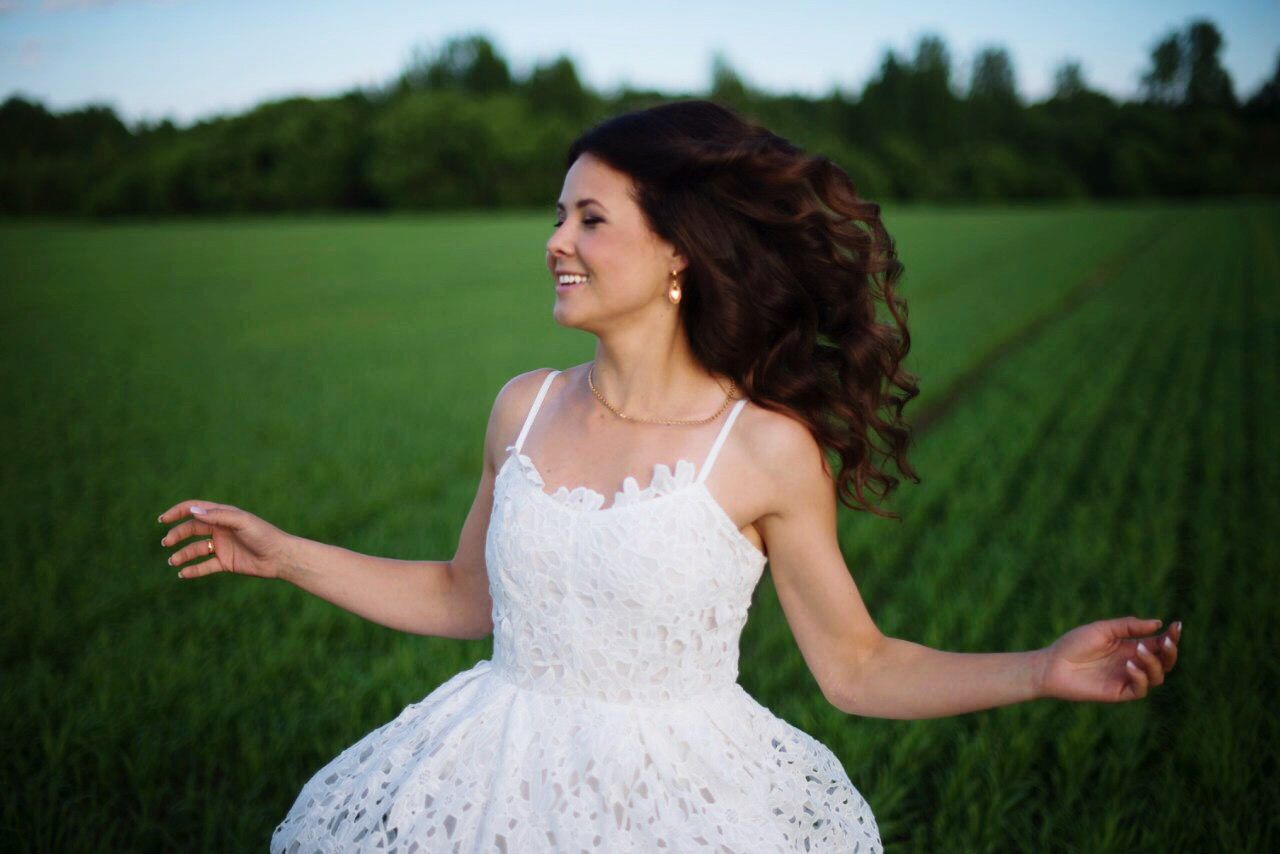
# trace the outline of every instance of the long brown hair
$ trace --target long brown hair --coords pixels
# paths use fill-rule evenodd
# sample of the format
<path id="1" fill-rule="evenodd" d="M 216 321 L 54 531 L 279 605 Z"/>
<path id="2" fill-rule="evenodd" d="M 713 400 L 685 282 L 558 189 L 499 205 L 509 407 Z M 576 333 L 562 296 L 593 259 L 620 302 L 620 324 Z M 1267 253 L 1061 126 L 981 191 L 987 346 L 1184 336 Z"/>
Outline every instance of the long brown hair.
<path id="1" fill-rule="evenodd" d="M 911 429 L 902 419 L 902 407 L 918 393 L 917 378 L 900 367 L 910 347 L 906 302 L 893 291 L 904 269 L 880 217 L 880 206 L 859 196 L 849 176 L 826 156 L 808 154 L 782 137 L 717 102 L 697 99 L 673 101 L 612 117 L 584 132 L 568 149 L 566 170 L 587 151 L 633 180 L 633 196 L 652 230 L 688 258 L 679 309 L 692 353 L 706 368 L 732 378 L 755 404 L 802 419 L 821 446 L 838 455 L 837 496 L 845 505 L 895 519 L 902 518 L 869 504 L 865 492 L 886 498 L 900 480 L 877 467 L 876 458 L 892 458 L 899 470 L 918 484 L 919 478 L 906 459 Z M 877 321 L 876 300 L 885 303 L 893 323 Z M 886 440 L 886 450 L 872 444 L 873 433 Z M 893 396 L 888 384 L 904 391 Z"/>

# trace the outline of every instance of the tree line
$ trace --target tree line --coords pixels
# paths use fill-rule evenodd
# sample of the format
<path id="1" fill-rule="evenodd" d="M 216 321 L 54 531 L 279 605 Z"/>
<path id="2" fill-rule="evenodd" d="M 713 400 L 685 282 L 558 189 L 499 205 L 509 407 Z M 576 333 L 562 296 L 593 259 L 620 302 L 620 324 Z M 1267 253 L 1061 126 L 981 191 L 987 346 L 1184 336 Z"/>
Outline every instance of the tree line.
<path id="1" fill-rule="evenodd" d="M 957 81 L 945 42 L 931 33 L 920 38 L 911 57 L 890 50 L 858 94 L 836 88 L 825 97 L 773 94 L 748 84 L 718 53 L 713 59 L 709 91 L 673 94 L 627 87 L 606 95 L 583 85 L 571 60 L 561 55 L 518 79 L 484 34 L 451 37 L 436 52 L 417 47 L 401 72 L 385 84 L 326 98 L 295 97 L 261 104 L 239 115 L 213 117 L 181 129 L 169 120 L 127 126 L 110 106 L 96 104 L 59 113 L 15 94 L 0 106 L 0 213 L 98 216 L 241 212 L 546 207 L 561 189 L 564 151 L 578 132 L 610 115 L 675 98 L 708 97 L 738 109 L 813 153 L 824 154 L 849 173 L 863 197 L 941 202 L 1271 194 L 1280 190 L 1280 54 L 1272 77 L 1247 99 L 1239 101 L 1220 59 L 1223 38 L 1212 21 L 1196 20 L 1158 41 L 1137 100 L 1120 101 L 1087 86 L 1080 64 L 1069 60 L 1056 70 L 1052 95 L 1037 104 L 1021 100 L 1008 51 L 995 45 L 977 52 L 969 81 Z"/>

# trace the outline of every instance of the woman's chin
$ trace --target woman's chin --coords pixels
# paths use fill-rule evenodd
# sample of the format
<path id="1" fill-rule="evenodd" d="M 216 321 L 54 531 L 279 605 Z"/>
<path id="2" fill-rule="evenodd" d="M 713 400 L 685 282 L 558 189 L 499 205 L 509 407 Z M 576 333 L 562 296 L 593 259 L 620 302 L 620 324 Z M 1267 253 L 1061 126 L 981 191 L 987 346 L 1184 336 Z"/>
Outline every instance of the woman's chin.
<path id="1" fill-rule="evenodd" d="M 553 308 L 553 318 L 560 325 L 569 328 L 578 328 L 582 320 L 580 316 L 580 312 L 565 303 L 563 299 L 557 298 Z"/>

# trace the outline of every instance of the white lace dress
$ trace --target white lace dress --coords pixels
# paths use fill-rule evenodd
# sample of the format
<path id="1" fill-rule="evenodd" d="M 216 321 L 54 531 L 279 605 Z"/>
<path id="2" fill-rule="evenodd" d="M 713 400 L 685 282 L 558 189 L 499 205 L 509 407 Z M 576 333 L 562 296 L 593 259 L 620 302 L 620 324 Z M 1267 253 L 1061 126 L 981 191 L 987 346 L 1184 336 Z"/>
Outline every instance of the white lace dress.
<path id="1" fill-rule="evenodd" d="M 882 852 L 874 814 L 829 749 L 759 704 L 738 683 L 738 642 L 766 557 L 741 533 L 704 483 L 743 400 L 734 405 L 700 470 L 683 458 L 673 471 L 659 463 L 644 490 L 630 476 L 607 508 L 600 493 L 581 487 L 548 493 L 534 462 L 519 451 L 556 370 L 548 374 L 495 481 L 494 503 L 485 550 L 493 608 L 493 656 L 456 675 L 336 756 L 310 778 L 270 840 L 276 852 L 610 852 L 733 852 Z"/>

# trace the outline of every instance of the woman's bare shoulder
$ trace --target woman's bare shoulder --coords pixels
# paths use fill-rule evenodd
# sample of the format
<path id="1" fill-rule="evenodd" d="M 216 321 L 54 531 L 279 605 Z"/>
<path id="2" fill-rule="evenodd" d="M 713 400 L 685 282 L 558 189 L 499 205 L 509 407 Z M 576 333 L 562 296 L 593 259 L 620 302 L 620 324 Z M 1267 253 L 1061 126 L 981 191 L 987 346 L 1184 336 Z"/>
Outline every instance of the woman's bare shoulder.
<path id="1" fill-rule="evenodd" d="M 527 413 L 547 376 L 558 369 L 544 367 L 523 372 L 508 379 L 499 391 L 494 401 L 492 418 L 505 426 L 512 421 L 520 422 Z"/>
<path id="2" fill-rule="evenodd" d="M 831 483 L 830 472 L 821 446 L 806 423 L 792 414 L 760 406 L 752 401 L 745 406 L 740 416 L 742 422 L 740 439 L 744 457 L 753 462 L 760 494 L 769 496 L 770 511 L 785 505 L 800 493 L 826 488 Z"/>
<path id="3" fill-rule="evenodd" d="M 544 367 L 523 372 L 508 379 L 497 393 L 490 413 L 486 439 L 486 451 L 490 460 L 496 464 L 505 454 L 506 446 L 513 443 L 546 377 L 557 369 Z"/>

